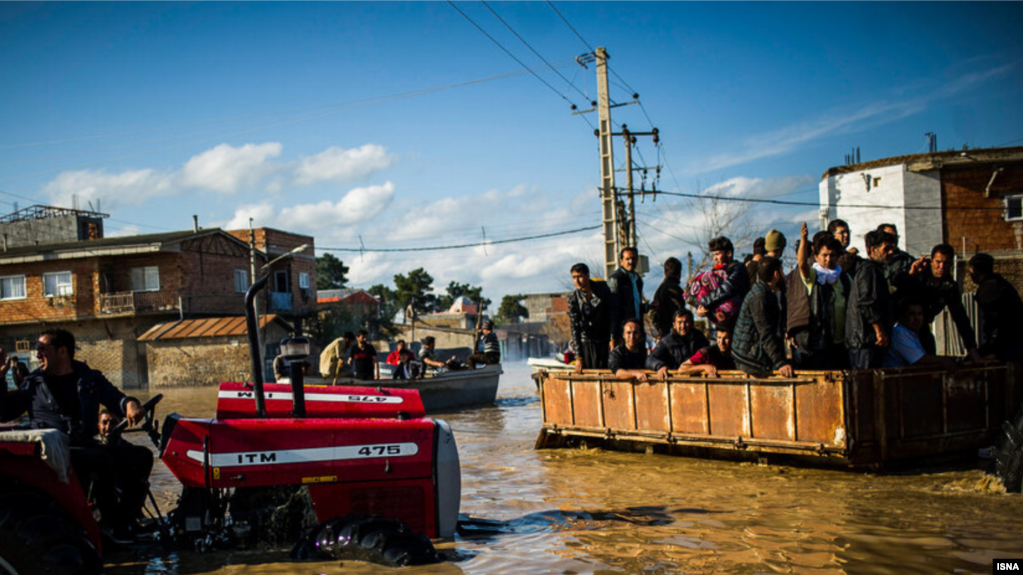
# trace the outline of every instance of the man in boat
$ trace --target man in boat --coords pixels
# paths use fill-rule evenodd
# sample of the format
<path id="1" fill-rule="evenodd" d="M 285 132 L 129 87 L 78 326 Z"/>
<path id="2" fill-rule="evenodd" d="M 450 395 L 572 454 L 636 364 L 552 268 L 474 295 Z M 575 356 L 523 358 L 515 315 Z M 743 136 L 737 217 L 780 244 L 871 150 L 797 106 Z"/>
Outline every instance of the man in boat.
<path id="1" fill-rule="evenodd" d="M 841 244 L 843 252 L 840 256 L 838 263 L 851 278 L 855 276 L 857 264 L 863 259 L 859 255 L 858 249 L 851 246 L 851 231 L 849 226 L 844 220 L 836 219 L 828 223 L 827 232 L 833 235 Z"/>
<path id="2" fill-rule="evenodd" d="M 438 359 L 435 352 L 436 341 L 434 336 L 426 336 L 423 340 L 423 345 L 419 352 L 419 361 L 424 364 L 424 369 L 440 369 L 444 368 L 453 369 L 458 367 L 458 361 L 453 357 L 443 362 Z"/>
<path id="3" fill-rule="evenodd" d="M 786 358 L 782 332 L 784 313 L 781 305 L 780 294 L 784 286 L 781 260 L 767 255 L 758 266 L 758 279 L 744 301 L 736 324 L 732 352 L 737 367 L 748 374 L 763 377 L 776 370 L 784 377 L 792 377 L 793 373 L 792 363 Z"/>
<path id="4" fill-rule="evenodd" d="M 417 379 L 422 377 L 422 367 L 416 362 L 412 361 L 413 354 L 410 350 L 402 348 L 398 353 L 398 363 L 392 367 L 392 380 L 410 380 Z"/>
<path id="5" fill-rule="evenodd" d="M 649 315 L 656 330 L 658 337 L 663 338 L 670 334 L 675 320 L 676 313 L 685 308 L 685 291 L 681 284 L 681 277 L 682 265 L 678 258 L 670 257 L 664 263 L 664 279 L 655 292 L 651 303 Z"/>
<path id="6" fill-rule="evenodd" d="M 407 345 L 406 341 L 403 339 L 399 339 L 396 343 L 395 350 L 391 351 L 388 355 L 386 359 L 386 363 L 392 366 L 398 365 L 400 362 L 400 356 L 402 351 L 406 349 Z"/>
<path id="7" fill-rule="evenodd" d="M 350 348 L 347 361 L 353 372 L 356 379 L 365 380 L 372 380 L 379 379 L 379 366 L 377 362 L 377 353 L 374 347 L 368 342 L 368 332 L 364 329 L 359 329 L 356 335 L 356 345 Z"/>
<path id="8" fill-rule="evenodd" d="M 13 421 L 28 412 L 31 429 L 57 429 L 69 437 L 71 462 L 84 488 L 93 494 L 102 515 L 100 524 L 105 536 L 115 544 L 131 543 L 148 489 L 148 478 L 154 461 L 150 449 L 124 442 L 104 446 L 94 438 L 99 432 L 99 410 L 101 406 L 134 424 L 141 422 L 145 416 L 139 401 L 122 393 L 102 373 L 75 359 L 75 336 L 64 329 L 47 329 L 40 333 L 37 344 L 37 356 L 40 367 L 28 376 L 16 390 L 8 391 L 5 382 L 0 387 L 0 422 Z M 6 364 L 6 358 L 0 349 L 0 364 Z"/>
<path id="9" fill-rule="evenodd" d="M 890 234 L 895 239 L 895 245 L 893 252 L 885 263 L 885 276 L 893 292 L 896 289 L 895 280 L 902 272 L 909 272 L 911 267 L 916 259 L 910 254 L 901 250 L 898 246 L 899 237 L 897 228 L 894 224 L 886 223 L 882 223 L 876 229 Z"/>
<path id="10" fill-rule="evenodd" d="M 715 270 L 725 270 L 725 279 L 718 288 L 703 296 L 697 303 L 696 315 L 702 317 L 710 316 L 718 305 L 734 298 L 743 299 L 750 290 L 750 279 L 746 266 L 733 259 L 734 247 L 730 239 L 722 236 L 711 240 L 708 247 L 712 254 L 714 267 Z"/>
<path id="11" fill-rule="evenodd" d="M 690 358 L 699 350 L 710 344 L 702 332 L 694 327 L 692 311 L 685 309 L 680 309 L 675 313 L 672 331 L 658 342 L 646 360 L 646 368 L 651 371 L 656 371 L 661 380 L 667 379 L 670 370 L 678 369 L 684 361 Z"/>
<path id="12" fill-rule="evenodd" d="M 611 351 L 609 359 L 609 368 L 616 378 L 627 380 L 635 379 L 639 383 L 647 382 L 648 380 L 645 370 L 646 356 L 645 336 L 642 321 L 636 317 L 625 321 L 623 327 L 623 342 Z"/>
<path id="13" fill-rule="evenodd" d="M 794 348 L 793 357 L 799 367 L 805 369 L 834 370 L 847 368 L 848 362 L 848 352 L 845 346 L 845 326 L 848 297 L 850 293 L 852 280 L 837 263 L 843 249 L 840 241 L 826 231 L 819 232 L 809 241 L 807 224 L 803 221 L 797 256 L 797 266 L 789 275 L 787 283 L 787 331 Z"/>
<path id="14" fill-rule="evenodd" d="M 894 280 L 895 294 L 897 300 L 910 298 L 922 305 L 924 314 L 923 323 L 918 335 L 925 351 L 933 356 L 937 353 L 936 343 L 932 330 L 932 324 L 943 309 L 948 309 L 969 356 L 974 361 L 980 361 L 974 329 L 962 303 L 961 289 L 951 274 L 955 258 L 955 250 L 950 244 L 938 244 L 932 248 L 930 260 L 923 258 L 912 263 L 910 267 L 897 275 Z"/>
<path id="15" fill-rule="evenodd" d="M 617 319 L 622 320 L 626 318 L 642 318 L 646 307 L 643 301 L 643 280 L 636 271 L 639 259 L 638 250 L 634 247 L 625 247 L 619 253 L 619 268 L 607 278 L 607 284 L 611 292 L 615 294 L 618 307 Z M 622 326 L 612 325 L 614 344 L 616 347 L 620 342 Z"/>
<path id="16" fill-rule="evenodd" d="M 847 306 L 846 329 L 846 344 L 849 349 L 851 369 L 869 369 L 880 367 L 883 360 L 883 350 L 889 346 L 892 322 L 891 294 L 884 276 L 884 265 L 894 246 L 894 238 L 888 233 L 874 230 L 866 234 L 865 239 L 868 257 L 858 261 Z"/>
<path id="17" fill-rule="evenodd" d="M 716 343 L 701 349 L 683 363 L 678 370 L 679 375 L 684 375 L 702 373 L 709 377 L 719 377 L 718 372 L 726 370 L 735 370 L 735 365 L 731 353 L 732 326 L 722 322 L 716 326 Z"/>
<path id="18" fill-rule="evenodd" d="M 978 287 L 974 297 L 983 318 L 983 338 L 979 351 L 982 356 L 994 356 L 1003 361 L 1023 359 L 1023 303 L 1017 290 L 999 274 L 994 271 L 994 257 L 985 253 L 978 253 L 969 260 L 969 274 L 971 279 Z"/>
<path id="19" fill-rule="evenodd" d="M 332 342 L 321 352 L 319 369 L 323 378 L 336 382 L 338 378 L 343 377 L 347 374 L 347 368 L 345 364 L 345 358 L 347 357 L 349 348 L 353 345 L 356 336 L 351 332 L 345 332 L 342 336 L 336 339 Z"/>
<path id="20" fill-rule="evenodd" d="M 950 371 L 957 368 L 956 362 L 950 358 L 936 355 L 927 351 L 919 335 L 925 324 L 924 305 L 919 301 L 908 297 L 902 299 L 899 304 L 898 320 L 892 332 L 892 340 L 883 363 L 884 367 L 931 366 Z"/>
<path id="21" fill-rule="evenodd" d="M 498 337 L 494 331 L 494 324 L 492 320 L 487 320 L 482 324 L 481 329 L 482 336 L 479 341 L 482 345 L 482 351 L 471 354 L 467 359 L 467 363 L 470 369 L 474 369 L 478 365 L 495 365 L 500 363 L 501 357 Z"/>
<path id="22" fill-rule="evenodd" d="M 605 282 L 591 281 L 589 267 L 583 263 L 577 263 L 571 267 L 572 282 L 576 289 L 568 297 L 568 311 L 573 345 L 578 357 L 575 366 L 576 373 L 586 369 L 607 369 L 610 347 L 615 327 L 618 323 L 618 305 L 616 297 L 611 291 Z"/>

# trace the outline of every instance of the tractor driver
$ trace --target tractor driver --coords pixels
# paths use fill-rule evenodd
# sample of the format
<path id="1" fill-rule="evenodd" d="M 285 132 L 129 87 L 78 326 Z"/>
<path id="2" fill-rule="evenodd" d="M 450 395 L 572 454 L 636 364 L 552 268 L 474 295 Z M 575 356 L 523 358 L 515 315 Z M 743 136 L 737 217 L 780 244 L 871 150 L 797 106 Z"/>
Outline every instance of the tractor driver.
<path id="1" fill-rule="evenodd" d="M 104 446 L 94 439 L 99 431 L 99 411 L 101 405 L 118 417 L 126 417 L 132 425 L 141 422 L 145 415 L 139 401 L 122 393 L 100 372 L 75 359 L 75 336 L 64 329 L 47 329 L 40 334 L 37 345 L 37 357 L 41 367 L 28 376 L 17 389 L 8 392 L 5 385 L 0 385 L 0 421 L 11 421 L 28 412 L 32 429 L 58 429 L 69 436 L 71 448 L 71 462 L 84 490 L 94 493 L 101 513 L 101 529 L 112 543 L 130 543 L 148 491 L 148 478 L 154 461 L 150 449 L 124 442 Z M 118 486 L 122 489 L 119 499 L 116 490 Z"/>

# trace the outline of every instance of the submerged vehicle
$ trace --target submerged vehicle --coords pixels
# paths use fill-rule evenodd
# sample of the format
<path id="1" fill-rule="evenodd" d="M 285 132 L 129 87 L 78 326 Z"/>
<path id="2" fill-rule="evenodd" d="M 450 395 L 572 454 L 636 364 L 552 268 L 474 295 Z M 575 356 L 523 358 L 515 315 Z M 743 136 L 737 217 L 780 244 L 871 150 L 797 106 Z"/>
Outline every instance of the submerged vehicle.
<path id="1" fill-rule="evenodd" d="M 797 462 L 880 469 L 902 463 L 924 463 L 974 455 L 1001 440 L 995 454 L 998 469 L 1008 489 L 1019 491 L 1023 464 L 1023 415 L 1017 415 L 1023 399 L 1023 380 L 1019 365 L 990 362 L 948 372 L 927 368 L 890 368 L 860 371 L 797 371 L 794 377 L 755 378 L 738 371 L 723 371 L 718 378 L 673 375 L 662 382 L 651 372 L 649 384 L 619 379 L 607 371 L 589 370 L 581 374 L 563 371 L 541 371 L 539 375 L 543 423 L 535 446 L 539 449 L 583 444 L 621 450 L 643 450 L 693 456 L 768 460 L 783 456 Z"/>
<path id="2" fill-rule="evenodd" d="M 200 419 L 170 413 L 160 429 L 153 412 L 162 394 L 145 403 L 146 429 L 165 465 L 183 485 L 177 506 L 164 517 L 155 509 L 157 538 L 164 545 L 201 550 L 260 542 L 291 545 L 300 538 L 291 555 L 299 559 L 325 555 L 396 565 L 420 564 L 439 560 L 429 539 L 454 536 L 460 503 L 460 468 L 455 438 L 447 422 L 427 418 L 416 391 L 337 387 L 307 394 L 300 375 L 289 385 L 265 384 L 256 351 L 252 352 L 253 382 L 221 385 L 215 419 Z M 68 437 L 57 430 L 11 430 L 0 433 L 0 575 L 101 572 L 102 542 L 93 504 L 86 499 L 92 489 L 79 483 L 70 464 Z M 265 275 L 245 295 L 251 350 L 259 350 L 253 299 L 268 281 Z M 291 359 L 301 361 L 301 344 Z"/>

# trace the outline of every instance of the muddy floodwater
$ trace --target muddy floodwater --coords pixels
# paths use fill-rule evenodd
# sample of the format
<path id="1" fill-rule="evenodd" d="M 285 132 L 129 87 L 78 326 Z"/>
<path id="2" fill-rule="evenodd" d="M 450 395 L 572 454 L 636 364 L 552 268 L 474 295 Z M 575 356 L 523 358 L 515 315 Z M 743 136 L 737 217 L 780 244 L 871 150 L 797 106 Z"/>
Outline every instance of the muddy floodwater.
<path id="1" fill-rule="evenodd" d="M 576 449 L 535 451 L 533 447 L 541 422 L 539 399 L 525 363 L 506 364 L 496 406 L 435 415 L 450 422 L 458 441 L 462 473 L 462 514 L 494 522 L 491 526 L 437 545 L 456 559 L 437 565 L 403 569 L 404 574 L 736 573 L 991 573 L 993 558 L 1023 558 L 1023 496 L 1003 493 L 976 467 L 914 470 L 883 475 Z M 289 563 L 286 550 L 249 551 L 108 554 L 108 573 L 192 574 L 197 573 L 380 573 L 383 568 L 358 562 Z M 215 410 L 216 389 L 166 389 L 158 415 L 172 412 L 209 418 Z M 153 479 L 155 494 L 165 510 L 172 505 L 180 488 L 165 467 L 157 463 Z"/>

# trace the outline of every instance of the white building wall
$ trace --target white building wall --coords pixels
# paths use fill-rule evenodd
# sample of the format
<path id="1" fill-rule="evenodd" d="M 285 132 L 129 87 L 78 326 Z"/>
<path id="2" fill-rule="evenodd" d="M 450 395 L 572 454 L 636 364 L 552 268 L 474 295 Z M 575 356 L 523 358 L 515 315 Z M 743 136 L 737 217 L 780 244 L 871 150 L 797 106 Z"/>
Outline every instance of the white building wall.
<path id="1" fill-rule="evenodd" d="M 900 235 L 900 248 L 915 255 L 928 250 L 936 243 L 940 243 L 942 235 L 940 210 L 905 210 L 906 206 L 940 206 L 940 176 L 937 171 L 921 173 L 908 172 L 903 164 L 855 171 L 828 177 L 822 180 L 819 187 L 822 216 L 828 220 L 843 219 L 849 224 L 852 236 L 850 244 L 865 253 L 864 235 L 884 222 L 897 225 Z M 850 206 L 892 206 L 883 208 Z"/>

